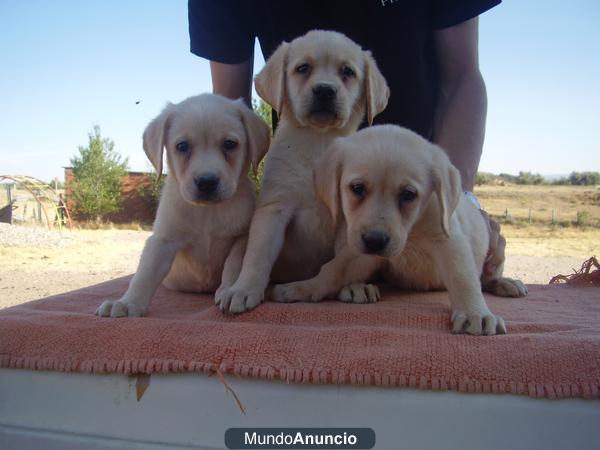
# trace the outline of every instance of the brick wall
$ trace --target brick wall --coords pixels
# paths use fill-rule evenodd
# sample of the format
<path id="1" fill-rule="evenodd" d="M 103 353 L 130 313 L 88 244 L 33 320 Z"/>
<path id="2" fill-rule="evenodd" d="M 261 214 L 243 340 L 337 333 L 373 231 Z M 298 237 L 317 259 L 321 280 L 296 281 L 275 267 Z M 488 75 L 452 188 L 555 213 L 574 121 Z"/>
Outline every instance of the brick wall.
<path id="1" fill-rule="evenodd" d="M 155 212 L 149 193 L 155 180 L 146 173 L 140 172 L 128 172 L 126 176 L 123 178 L 121 191 L 123 199 L 121 211 L 106 216 L 107 220 L 114 223 L 121 223 L 138 222 L 146 224 L 152 224 L 154 220 Z M 70 211 L 74 211 L 72 200 L 72 184 L 74 180 L 73 170 L 69 167 L 64 167 L 65 191 L 65 196 L 67 200 L 67 205 Z M 146 197 L 140 196 L 140 188 L 144 188 L 147 194 Z"/>

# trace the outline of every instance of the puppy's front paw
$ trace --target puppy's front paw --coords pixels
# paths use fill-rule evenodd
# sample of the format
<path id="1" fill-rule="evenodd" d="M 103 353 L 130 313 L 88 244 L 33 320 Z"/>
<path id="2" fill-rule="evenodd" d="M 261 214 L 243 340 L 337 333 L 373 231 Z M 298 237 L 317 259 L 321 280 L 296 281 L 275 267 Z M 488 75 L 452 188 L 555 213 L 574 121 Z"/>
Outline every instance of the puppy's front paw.
<path id="1" fill-rule="evenodd" d="M 95 312 L 96 315 L 103 317 L 111 317 L 115 318 L 122 317 L 139 317 L 144 315 L 145 311 L 133 304 L 119 300 L 117 301 L 105 301 L 99 306 Z"/>
<path id="2" fill-rule="evenodd" d="M 301 293 L 297 292 L 293 285 L 295 283 L 289 283 L 287 284 L 278 284 L 273 287 L 272 293 L 272 297 L 275 302 L 288 303 L 295 302 L 300 300 Z"/>
<path id="3" fill-rule="evenodd" d="M 528 290 L 525 284 L 519 280 L 505 277 L 503 277 L 489 283 L 486 287 L 485 290 L 497 296 L 506 297 L 522 297 L 527 296 Z"/>
<path id="4" fill-rule="evenodd" d="M 504 321 L 501 317 L 495 315 L 488 310 L 478 311 L 479 310 L 467 311 L 455 310 L 452 315 L 452 332 L 455 334 L 465 333 L 475 335 L 485 335 L 506 334 L 506 327 Z"/>
<path id="5" fill-rule="evenodd" d="M 222 312 L 228 312 L 234 314 L 236 314 L 251 310 L 263 301 L 264 295 L 264 290 L 262 289 L 252 287 L 246 288 L 243 287 L 239 288 L 234 285 L 228 288 L 218 289 L 215 295 L 215 304 L 220 308 Z"/>
<path id="6" fill-rule="evenodd" d="M 217 290 L 215 291 L 214 298 L 215 305 L 220 308 L 221 303 L 225 301 L 226 301 L 227 295 L 228 292 L 231 287 L 232 286 L 226 286 L 222 284 L 221 284 Z"/>
<path id="7" fill-rule="evenodd" d="M 275 285 L 273 289 L 273 299 L 277 302 L 289 303 L 298 301 L 313 302 L 317 302 L 323 299 L 325 294 L 321 292 L 312 289 L 309 283 L 305 282 L 294 282 L 291 283 Z"/>
<path id="8" fill-rule="evenodd" d="M 344 302 L 361 303 L 373 303 L 380 300 L 380 292 L 378 286 L 371 284 L 355 283 L 343 288 L 338 297 L 339 300 Z"/>

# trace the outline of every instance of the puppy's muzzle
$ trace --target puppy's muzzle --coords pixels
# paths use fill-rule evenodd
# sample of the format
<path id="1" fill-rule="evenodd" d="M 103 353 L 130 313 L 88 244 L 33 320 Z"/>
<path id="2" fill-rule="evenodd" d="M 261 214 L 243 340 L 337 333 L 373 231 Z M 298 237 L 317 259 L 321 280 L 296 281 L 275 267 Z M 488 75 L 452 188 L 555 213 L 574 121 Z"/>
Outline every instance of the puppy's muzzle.
<path id="1" fill-rule="evenodd" d="M 315 100 L 322 103 L 332 102 L 335 98 L 337 93 L 336 89 L 332 86 L 325 84 L 316 84 L 312 89 Z"/>
<path id="2" fill-rule="evenodd" d="M 361 235 L 363 245 L 363 249 L 365 253 L 372 254 L 380 254 L 387 246 L 390 240 L 390 236 L 385 233 L 380 231 L 369 231 Z"/>
<path id="3" fill-rule="evenodd" d="M 312 88 L 313 100 L 311 110 L 311 114 L 323 115 L 321 114 L 336 116 L 335 103 L 337 95 L 337 90 L 335 87 L 328 84 L 317 84 Z"/>
<path id="4" fill-rule="evenodd" d="M 195 184 L 197 189 L 197 195 L 199 200 L 216 200 L 220 183 L 219 177 L 214 174 L 202 174 L 194 179 Z"/>

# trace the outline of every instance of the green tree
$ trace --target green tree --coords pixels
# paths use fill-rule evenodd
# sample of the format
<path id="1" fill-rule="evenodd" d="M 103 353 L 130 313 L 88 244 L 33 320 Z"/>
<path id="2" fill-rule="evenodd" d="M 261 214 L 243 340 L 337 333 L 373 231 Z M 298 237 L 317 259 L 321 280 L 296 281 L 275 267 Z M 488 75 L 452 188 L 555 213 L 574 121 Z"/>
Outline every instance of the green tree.
<path id="1" fill-rule="evenodd" d="M 96 125 L 88 136 L 88 146 L 78 146 L 79 154 L 73 157 L 70 161 L 73 168 L 74 180 L 72 188 L 75 211 L 78 215 L 88 219 L 92 218 L 98 222 L 107 214 L 119 211 L 122 203 L 121 192 L 122 177 L 126 174 L 129 159 L 122 160 L 120 155 L 114 149 L 114 141 L 101 136 L 100 127 Z"/>

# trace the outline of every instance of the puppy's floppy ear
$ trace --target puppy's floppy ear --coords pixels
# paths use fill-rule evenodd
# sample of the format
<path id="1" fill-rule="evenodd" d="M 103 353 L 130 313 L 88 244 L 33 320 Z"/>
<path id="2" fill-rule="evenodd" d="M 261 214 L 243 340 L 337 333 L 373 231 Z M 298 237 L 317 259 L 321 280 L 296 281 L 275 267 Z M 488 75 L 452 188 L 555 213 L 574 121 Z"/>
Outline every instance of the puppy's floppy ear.
<path id="1" fill-rule="evenodd" d="M 441 226 L 445 235 L 449 238 L 450 226 L 450 219 L 459 202 L 461 193 L 461 177 L 459 172 L 450 161 L 443 149 L 435 145 L 432 145 L 435 155 L 433 158 L 433 166 L 431 170 L 433 189 L 437 197 L 439 206 Z"/>
<path id="2" fill-rule="evenodd" d="M 156 170 L 157 174 L 157 179 L 161 179 L 163 164 L 163 150 L 165 143 L 164 138 L 167 122 L 174 106 L 172 103 L 168 103 L 160 114 L 148 124 L 143 134 L 143 148 L 148 158 Z"/>
<path id="3" fill-rule="evenodd" d="M 287 57 L 289 46 L 288 42 L 283 42 L 270 57 L 263 68 L 255 78 L 255 88 L 259 96 L 275 109 L 281 117 L 283 105 L 286 95 L 286 81 Z"/>
<path id="4" fill-rule="evenodd" d="M 338 138 L 333 142 L 322 156 L 317 160 L 313 174 L 313 180 L 317 196 L 323 201 L 330 211 L 334 225 L 336 224 L 340 206 L 340 196 L 339 187 L 342 169 L 342 154 L 343 152 L 340 141 L 344 138 Z"/>
<path id="5" fill-rule="evenodd" d="M 365 67 L 364 84 L 364 88 L 366 96 L 366 110 L 368 123 L 370 127 L 373 122 L 373 118 L 380 113 L 386 108 L 390 94 L 390 90 L 385 79 L 379 69 L 370 51 L 364 51 Z"/>
<path id="6" fill-rule="evenodd" d="M 238 101 L 241 120 L 245 130 L 248 147 L 248 155 L 247 156 L 251 163 L 255 175 L 257 172 L 259 163 L 263 158 L 269 148 L 271 132 L 269 126 L 240 99 Z"/>

